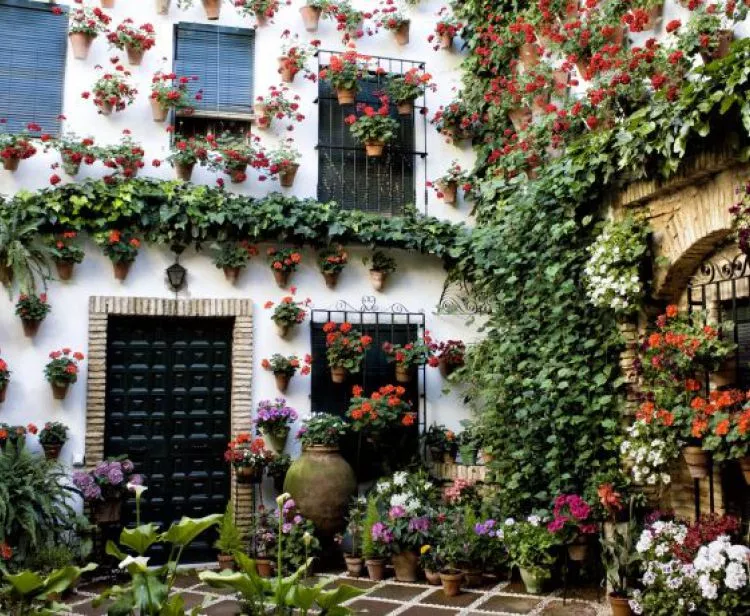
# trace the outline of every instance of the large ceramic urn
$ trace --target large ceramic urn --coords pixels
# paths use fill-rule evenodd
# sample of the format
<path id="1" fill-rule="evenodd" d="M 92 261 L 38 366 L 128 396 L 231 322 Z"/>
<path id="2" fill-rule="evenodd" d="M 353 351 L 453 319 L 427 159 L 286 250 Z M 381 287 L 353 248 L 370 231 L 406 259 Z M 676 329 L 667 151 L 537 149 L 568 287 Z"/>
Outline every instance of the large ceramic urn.
<path id="1" fill-rule="evenodd" d="M 289 467 L 284 484 L 284 491 L 289 493 L 294 500 L 301 514 L 312 521 L 321 536 L 332 536 L 343 529 L 351 497 L 356 493 L 357 484 L 354 472 L 349 464 L 340 454 L 338 447 L 320 446 L 309 446 L 304 448 L 302 455 Z"/>

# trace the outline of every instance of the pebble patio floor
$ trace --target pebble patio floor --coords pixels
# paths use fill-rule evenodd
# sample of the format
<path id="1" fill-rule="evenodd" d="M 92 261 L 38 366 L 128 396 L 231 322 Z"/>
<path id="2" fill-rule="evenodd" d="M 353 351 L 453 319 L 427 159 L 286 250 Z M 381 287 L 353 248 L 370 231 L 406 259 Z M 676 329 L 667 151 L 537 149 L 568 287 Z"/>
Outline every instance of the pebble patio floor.
<path id="1" fill-rule="evenodd" d="M 377 583 L 364 579 L 351 579 L 344 574 L 321 576 L 331 578 L 331 586 L 346 583 L 363 589 L 366 593 L 348 603 L 355 612 L 375 616 L 397 615 L 418 616 L 496 616 L 511 615 L 550 616 L 603 616 L 611 614 L 609 608 L 595 589 L 571 589 L 565 602 L 562 597 L 562 589 L 541 596 L 525 594 L 522 583 L 487 579 L 484 587 L 463 591 L 458 597 L 446 598 L 440 587 L 429 586 L 424 583 L 401 583 L 390 579 Z M 202 606 L 199 613 L 208 616 L 234 616 L 240 613 L 239 603 L 229 591 L 219 591 L 203 585 L 193 572 L 180 577 L 176 585 L 185 600 L 186 609 Z M 98 616 L 106 614 L 106 605 L 95 609 L 91 602 L 108 584 L 100 581 L 80 585 L 78 592 L 63 601 L 69 605 L 68 616 Z"/>

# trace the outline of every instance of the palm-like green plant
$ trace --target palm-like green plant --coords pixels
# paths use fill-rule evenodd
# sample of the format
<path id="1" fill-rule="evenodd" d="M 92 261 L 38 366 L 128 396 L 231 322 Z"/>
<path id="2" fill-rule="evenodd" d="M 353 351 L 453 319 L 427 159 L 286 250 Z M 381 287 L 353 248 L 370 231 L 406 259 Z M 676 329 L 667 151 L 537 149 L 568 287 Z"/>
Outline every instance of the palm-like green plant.
<path id="1" fill-rule="evenodd" d="M 52 277 L 49 265 L 52 255 L 52 247 L 39 240 L 39 230 L 44 220 L 39 209 L 26 203 L 20 194 L 12 203 L 0 208 L 0 283 L 4 284 L 11 293 L 14 285 L 18 287 L 21 293 L 32 293 L 36 291 L 37 281 L 43 284 Z"/>

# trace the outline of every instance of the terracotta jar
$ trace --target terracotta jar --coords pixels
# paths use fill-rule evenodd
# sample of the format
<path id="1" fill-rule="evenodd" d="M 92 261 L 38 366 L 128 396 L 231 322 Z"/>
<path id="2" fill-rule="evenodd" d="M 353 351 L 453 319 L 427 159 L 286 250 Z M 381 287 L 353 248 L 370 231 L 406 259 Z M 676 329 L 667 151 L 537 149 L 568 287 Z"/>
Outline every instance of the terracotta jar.
<path id="1" fill-rule="evenodd" d="M 484 579 L 483 572 L 477 569 L 463 569 L 462 571 L 464 575 L 465 584 L 467 588 L 476 588 L 482 585 Z"/>
<path id="2" fill-rule="evenodd" d="M 524 584 L 527 593 L 532 594 L 541 594 L 544 585 L 545 577 L 537 572 L 532 571 L 524 568 L 520 568 L 520 574 Z"/>
<path id="3" fill-rule="evenodd" d="M 74 59 L 84 60 L 88 57 L 89 51 L 95 37 L 85 32 L 69 32 L 69 38 Z"/>
<path id="4" fill-rule="evenodd" d="M 288 471 L 284 484 L 284 490 L 289 493 L 296 503 L 301 515 L 311 520 L 321 535 L 331 537 L 344 528 L 350 498 L 356 492 L 357 482 L 353 469 L 340 453 L 338 447 L 320 446 L 306 446 L 298 459 L 294 461 Z"/>

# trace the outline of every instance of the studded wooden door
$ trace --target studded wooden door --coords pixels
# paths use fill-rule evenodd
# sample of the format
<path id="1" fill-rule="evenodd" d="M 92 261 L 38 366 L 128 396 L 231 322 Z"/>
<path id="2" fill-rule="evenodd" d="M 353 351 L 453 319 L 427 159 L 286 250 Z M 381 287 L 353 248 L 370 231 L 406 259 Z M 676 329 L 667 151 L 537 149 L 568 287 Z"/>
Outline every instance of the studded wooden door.
<path id="1" fill-rule="evenodd" d="M 141 519 L 158 523 L 164 528 L 182 516 L 197 517 L 223 511 L 229 498 L 230 476 L 223 455 L 230 433 L 230 415 L 232 319 L 202 318 L 117 317 L 111 316 L 108 323 L 105 456 L 129 455 L 145 478 L 148 489 L 144 494 Z M 186 562 L 212 561 L 216 555 L 210 547 L 214 537 L 207 533 L 183 554 Z M 125 508 L 125 523 L 132 523 L 136 517 L 132 498 Z M 153 560 L 162 560 L 166 555 L 154 553 Z"/>

